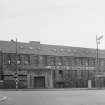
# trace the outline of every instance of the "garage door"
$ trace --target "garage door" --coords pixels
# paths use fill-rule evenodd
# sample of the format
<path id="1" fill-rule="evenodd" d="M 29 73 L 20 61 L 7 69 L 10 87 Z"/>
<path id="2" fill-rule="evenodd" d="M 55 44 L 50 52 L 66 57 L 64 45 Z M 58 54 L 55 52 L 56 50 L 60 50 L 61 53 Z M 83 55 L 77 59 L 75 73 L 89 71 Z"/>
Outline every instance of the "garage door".
<path id="1" fill-rule="evenodd" d="M 43 76 L 41 77 L 34 77 L 34 88 L 45 88 L 45 77 Z"/>

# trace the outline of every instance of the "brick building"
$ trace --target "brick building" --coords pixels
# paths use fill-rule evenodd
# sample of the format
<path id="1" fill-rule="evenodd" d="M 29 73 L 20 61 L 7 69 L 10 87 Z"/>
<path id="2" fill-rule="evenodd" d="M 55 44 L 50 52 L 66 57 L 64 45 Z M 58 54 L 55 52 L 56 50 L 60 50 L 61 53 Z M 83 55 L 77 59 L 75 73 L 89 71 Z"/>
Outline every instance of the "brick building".
<path id="1" fill-rule="evenodd" d="M 96 49 L 82 48 L 76 47 L 58 46 L 54 45 L 40 44 L 40 42 L 32 41 L 28 43 L 18 42 L 17 45 L 17 55 L 16 52 L 16 45 L 17 44 L 12 41 L 0 41 L 0 87 L 3 88 L 15 88 L 16 86 L 15 82 L 16 83 L 15 79 L 16 69 L 18 70 L 18 80 L 19 78 L 18 84 L 19 88 L 74 88 L 95 87 L 105 87 L 105 78 L 104 74 L 105 70 L 105 51 L 100 49 L 99 54 L 98 65 L 98 69 L 96 69 Z"/>

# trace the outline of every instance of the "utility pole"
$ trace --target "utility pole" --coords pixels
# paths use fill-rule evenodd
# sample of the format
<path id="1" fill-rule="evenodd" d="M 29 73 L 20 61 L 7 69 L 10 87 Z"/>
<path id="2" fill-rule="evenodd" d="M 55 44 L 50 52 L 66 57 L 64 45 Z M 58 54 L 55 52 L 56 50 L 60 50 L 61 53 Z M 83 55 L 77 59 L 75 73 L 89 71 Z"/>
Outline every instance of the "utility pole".
<path id="1" fill-rule="evenodd" d="M 98 44 L 100 44 L 100 40 L 98 40 L 97 34 L 96 36 L 96 73 L 98 73 L 98 70 L 99 66 L 98 68 L 99 63 L 98 50 Z"/>
<path id="2" fill-rule="evenodd" d="M 17 59 L 18 55 L 17 46 L 18 41 L 17 43 L 17 37 L 15 43 L 16 47 L 15 45 L 16 50 L 15 54 L 17 55 L 15 55 L 16 59 L 15 57 L 16 61 L 16 71 L 14 75 L 15 81 L 16 89 L 18 89 L 18 78 L 19 80 L 18 75 L 18 70 Z"/>
<path id="3" fill-rule="evenodd" d="M 98 45 L 100 44 L 100 40 L 104 37 L 103 36 L 97 37 L 96 35 L 96 47 L 97 45 L 96 52 L 96 72 L 99 72 L 99 49 Z"/>
<path id="4" fill-rule="evenodd" d="M 3 53 L 1 49 L 0 54 L 1 58 L 0 71 L 0 88 L 3 88 L 3 81 L 4 83 L 3 79 L 4 80 L 3 67 Z"/>
<path id="5" fill-rule="evenodd" d="M 18 55 L 17 48 L 17 41 L 18 41 L 16 37 L 16 76 L 17 74 L 16 83 L 16 89 L 18 89 L 18 78 L 19 80 L 18 75 L 18 70 L 17 59 Z"/>
<path id="6" fill-rule="evenodd" d="M 95 71 L 96 75 L 95 78 L 96 76 L 96 87 L 98 87 L 98 79 L 97 75 L 98 75 L 100 67 L 99 69 L 99 46 L 98 45 L 100 44 L 100 40 L 104 37 L 102 36 L 98 37 L 97 35 L 96 38 L 96 73 Z"/>

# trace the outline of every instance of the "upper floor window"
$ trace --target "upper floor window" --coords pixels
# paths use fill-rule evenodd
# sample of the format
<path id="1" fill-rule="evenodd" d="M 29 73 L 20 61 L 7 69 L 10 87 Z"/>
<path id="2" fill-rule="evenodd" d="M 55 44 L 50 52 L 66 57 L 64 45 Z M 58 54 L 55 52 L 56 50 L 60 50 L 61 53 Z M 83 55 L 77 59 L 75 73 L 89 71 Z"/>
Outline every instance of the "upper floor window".
<path id="1" fill-rule="evenodd" d="M 89 66 L 89 59 L 87 58 L 80 58 L 80 65 L 83 66 Z"/>
<path id="2" fill-rule="evenodd" d="M 27 54 L 23 54 L 19 57 L 21 58 L 21 64 L 26 64 L 24 65 L 30 64 L 30 56 Z M 18 57 L 18 64 L 20 60 L 19 59 Z"/>
<path id="3" fill-rule="evenodd" d="M 39 59 L 38 55 L 34 55 L 31 57 L 33 57 L 31 61 L 32 61 L 32 64 L 37 66 L 38 64 L 39 66 Z"/>
<path id="4" fill-rule="evenodd" d="M 84 58 L 84 66 L 89 66 L 89 59 L 88 58 Z"/>
<path id="5" fill-rule="evenodd" d="M 25 65 L 30 64 L 30 56 L 29 55 L 25 55 L 24 60 L 24 64 L 27 64 Z"/>
<path id="6" fill-rule="evenodd" d="M 61 66 L 63 64 L 62 59 L 62 57 L 56 57 L 56 65 Z"/>
<path id="7" fill-rule="evenodd" d="M 49 65 L 54 66 L 55 64 L 55 57 L 53 56 L 48 56 L 47 59 L 47 65 Z"/>
<path id="8" fill-rule="evenodd" d="M 4 54 L 4 64 L 11 64 L 11 55 L 9 54 Z"/>
<path id="9" fill-rule="evenodd" d="M 19 53 L 16 58 L 16 62 L 18 65 L 21 64 L 21 57 Z"/>
<path id="10" fill-rule="evenodd" d="M 80 59 L 78 58 L 74 58 L 74 65 L 79 66 L 80 64 Z"/>
<path id="11" fill-rule="evenodd" d="M 40 55 L 38 56 L 39 60 L 39 65 L 47 65 L 47 56 L 45 55 Z"/>
<path id="12" fill-rule="evenodd" d="M 39 65 L 43 65 L 43 56 L 41 55 L 37 56 L 39 57 Z"/>
<path id="13" fill-rule="evenodd" d="M 72 65 L 72 58 L 70 57 L 64 56 L 63 59 L 63 65 L 67 66 Z"/>
<path id="14" fill-rule="evenodd" d="M 16 61 L 18 65 L 19 64 L 21 63 L 21 59 L 19 54 L 17 55 L 14 53 L 10 53 L 12 54 L 4 54 L 4 64 L 12 64 L 16 65 Z"/>
<path id="15" fill-rule="evenodd" d="M 105 64 L 105 60 L 101 59 L 100 60 L 100 66 L 104 66 Z"/>
<path id="16" fill-rule="evenodd" d="M 89 58 L 89 65 L 90 67 L 94 67 L 96 63 L 96 59 L 93 58 Z"/>

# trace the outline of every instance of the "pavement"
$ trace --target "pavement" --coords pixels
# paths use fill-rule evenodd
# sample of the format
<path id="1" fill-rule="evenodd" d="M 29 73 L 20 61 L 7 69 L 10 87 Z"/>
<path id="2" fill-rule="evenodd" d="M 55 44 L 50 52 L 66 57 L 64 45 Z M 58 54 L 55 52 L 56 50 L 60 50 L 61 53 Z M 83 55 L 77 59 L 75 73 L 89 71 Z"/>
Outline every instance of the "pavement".
<path id="1" fill-rule="evenodd" d="M 72 90 L 70 91 L 75 90 L 105 90 L 105 88 L 45 88 L 43 89 L 0 89 L 0 91 L 67 91 L 70 90 L 68 91 Z"/>
<path id="2" fill-rule="evenodd" d="M 0 96 L 0 102 L 6 100 L 8 98 L 5 96 Z"/>

